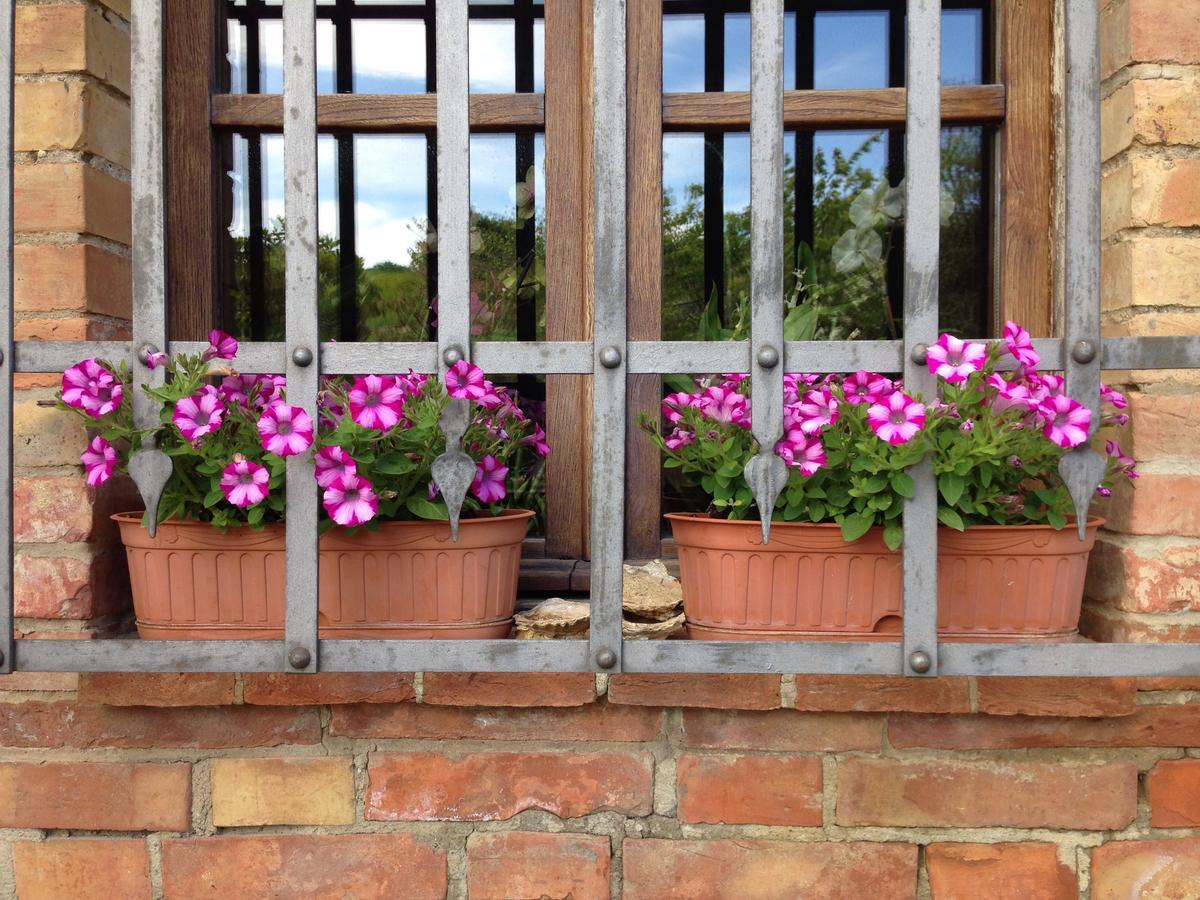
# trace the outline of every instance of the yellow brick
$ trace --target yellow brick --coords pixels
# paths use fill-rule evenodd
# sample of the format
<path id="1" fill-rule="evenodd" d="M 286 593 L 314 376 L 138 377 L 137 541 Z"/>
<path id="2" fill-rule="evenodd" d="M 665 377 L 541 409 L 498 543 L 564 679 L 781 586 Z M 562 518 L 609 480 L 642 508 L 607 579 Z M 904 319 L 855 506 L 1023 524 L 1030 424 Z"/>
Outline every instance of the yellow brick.
<path id="1" fill-rule="evenodd" d="M 15 306 L 18 311 L 78 310 L 119 318 L 129 318 L 131 297 L 131 270 L 130 259 L 92 245 L 74 244 L 63 246 L 43 244 L 39 245 L 19 245 L 14 248 L 14 286 Z"/>
<path id="2" fill-rule="evenodd" d="M 109 84 L 128 95 L 130 80 L 129 43 L 128 34 L 93 8 L 80 5 L 38 5 L 17 7 L 15 21 L 16 54 L 15 64 L 17 74 L 88 73 Z"/>
<path id="3" fill-rule="evenodd" d="M 213 823 L 217 827 L 271 825 L 338 825 L 354 823 L 354 793 L 352 763 L 350 758 L 288 758 L 215 759 L 211 767 Z"/>
<path id="4" fill-rule="evenodd" d="M 131 221 L 129 185 L 85 163 L 43 164 L 16 166 L 14 181 L 14 217 L 16 232 L 61 232 L 94 234 L 125 244 L 130 242 Z"/>
<path id="5" fill-rule="evenodd" d="M 1194 64 L 1200 61 L 1200 0 L 1114 0 L 1101 11 L 1101 72 L 1103 78 L 1127 65 L 1138 63 Z"/>
<path id="6" fill-rule="evenodd" d="M 1123 161 L 1104 176 L 1102 196 L 1102 231 L 1107 237 L 1123 229 L 1153 226 L 1186 227 L 1200 225 L 1200 159 L 1147 156 L 1144 152 Z"/>
<path id="7" fill-rule="evenodd" d="M 1144 145 L 1200 145 L 1200 81 L 1195 78 L 1156 78 L 1134 80 L 1116 91 L 1102 103 L 1102 153 L 1106 160 L 1135 142 Z"/>

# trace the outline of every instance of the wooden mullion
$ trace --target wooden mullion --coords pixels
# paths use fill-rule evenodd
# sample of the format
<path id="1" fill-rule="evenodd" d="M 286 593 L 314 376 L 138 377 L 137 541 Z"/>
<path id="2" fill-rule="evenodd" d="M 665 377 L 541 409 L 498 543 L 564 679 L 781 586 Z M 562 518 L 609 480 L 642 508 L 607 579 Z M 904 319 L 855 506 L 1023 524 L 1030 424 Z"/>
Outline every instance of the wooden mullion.
<path id="1" fill-rule="evenodd" d="M 629 340 L 659 340 L 661 333 L 662 277 L 662 143 L 663 121 L 662 66 L 662 5 L 660 0 L 628 0 L 627 13 L 627 172 L 626 176 L 628 236 L 627 316 Z M 629 377 L 626 461 L 626 555 L 637 560 L 659 556 L 661 535 L 661 460 L 657 449 L 637 424 L 641 413 L 657 415 L 661 400 L 660 377 L 642 375 Z"/>
<path id="2" fill-rule="evenodd" d="M 397 133 L 431 131 L 436 128 L 436 94 L 385 95 L 365 94 L 331 94 L 318 96 L 318 131 L 341 131 Z M 519 129 L 540 129 L 545 125 L 544 94 L 475 94 L 470 97 L 470 126 L 473 131 L 509 132 Z M 283 119 L 282 97 L 278 95 L 222 94 L 212 97 L 212 125 L 217 128 L 236 130 L 281 131 Z M 547 43 L 547 66 L 558 50 L 552 51 Z"/>
<path id="3" fill-rule="evenodd" d="M 592 303 L 588 253 L 593 192 L 591 173 L 591 3 L 577 0 L 545 0 L 546 279 L 546 340 L 587 340 L 591 339 Z M 578 559 L 588 555 L 591 440 L 589 383 L 583 376 L 547 376 L 547 437 L 553 449 L 546 462 L 546 489 L 547 509 L 545 556 Z"/>

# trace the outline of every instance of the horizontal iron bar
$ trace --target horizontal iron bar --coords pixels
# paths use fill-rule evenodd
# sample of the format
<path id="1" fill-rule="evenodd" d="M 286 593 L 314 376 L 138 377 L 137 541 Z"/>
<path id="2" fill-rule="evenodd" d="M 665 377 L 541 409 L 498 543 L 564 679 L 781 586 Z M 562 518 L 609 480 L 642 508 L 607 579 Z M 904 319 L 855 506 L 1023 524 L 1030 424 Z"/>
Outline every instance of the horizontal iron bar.
<path id="1" fill-rule="evenodd" d="M 633 341 L 628 343 L 629 371 L 635 374 L 747 372 L 749 368 L 749 342 Z M 591 374 L 593 364 L 591 342 L 480 342 L 472 344 L 473 359 L 491 374 Z M 904 347 L 900 341 L 809 342 L 788 342 L 786 346 L 787 369 L 796 372 L 899 371 Z M 321 371 L 328 374 L 391 372 L 407 370 L 430 372 L 436 370 L 436 344 L 429 342 L 389 343 L 337 343 L 321 344 Z M 1200 369 L 1200 336 L 1180 337 L 1155 336 L 1103 338 L 1103 369 Z M 57 373 L 87 357 L 117 360 L 128 358 L 132 345 L 121 341 L 65 342 L 24 341 L 15 343 L 16 371 L 23 373 Z M 242 343 L 235 366 L 242 372 L 283 372 L 286 346 L 279 342 Z M 1061 339 L 1034 340 L 1044 370 L 1061 370 L 1065 357 Z M 173 342 L 170 350 L 196 353 L 208 345 L 201 342 Z"/>
<path id="2" fill-rule="evenodd" d="M 674 673 L 900 674 L 902 648 L 898 642 L 784 642 L 625 641 L 623 671 Z M 1159 677 L 1200 675 L 1200 646 L 1193 644 L 1103 644 L 1095 643 L 995 644 L 939 643 L 939 671 L 941 675 L 1050 676 L 1134 676 Z M 321 671 L 437 671 L 574 672 L 591 670 L 587 641 L 455 641 L 321 640 Z M 152 641 L 109 639 L 92 641 L 33 640 L 15 641 L 16 670 L 41 672 L 124 671 L 165 672 L 278 671 L 279 641 Z"/>

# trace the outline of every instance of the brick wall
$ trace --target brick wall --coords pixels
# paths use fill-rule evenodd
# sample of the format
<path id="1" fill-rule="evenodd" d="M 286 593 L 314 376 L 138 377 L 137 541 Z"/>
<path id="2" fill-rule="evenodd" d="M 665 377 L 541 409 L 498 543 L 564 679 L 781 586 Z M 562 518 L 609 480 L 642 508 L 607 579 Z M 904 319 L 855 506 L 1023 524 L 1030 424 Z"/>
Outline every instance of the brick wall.
<path id="1" fill-rule="evenodd" d="M 1200 872 L 1200 679 L 937 679 L 728 676 L 455 676 L 428 674 L 88 676 L 21 674 L 0 677 L 0 898 L 352 897 L 805 898 L 1113 898 L 1194 896 Z M 124 335 L 129 306 L 127 1 L 23 0 L 18 4 L 17 173 L 17 312 L 19 337 L 85 338 Z M 1111 0 L 1105 4 L 1105 311 L 1112 334 L 1196 333 L 1200 325 L 1200 127 L 1200 0 Z M 1200 477 L 1194 432 L 1200 403 L 1195 377 L 1139 372 L 1108 375 L 1130 386 L 1135 423 L 1125 440 L 1144 463 L 1144 478 L 1111 505 L 1112 526 L 1097 548 L 1086 626 L 1096 635 L 1138 639 L 1194 639 L 1200 590 Z M 120 616 L 125 591 L 107 512 L 132 502 L 126 493 L 86 493 L 76 463 L 83 437 L 74 422 L 35 405 L 52 394 L 57 377 L 22 378 L 16 440 L 18 613 L 21 632 L 96 634 Z"/>

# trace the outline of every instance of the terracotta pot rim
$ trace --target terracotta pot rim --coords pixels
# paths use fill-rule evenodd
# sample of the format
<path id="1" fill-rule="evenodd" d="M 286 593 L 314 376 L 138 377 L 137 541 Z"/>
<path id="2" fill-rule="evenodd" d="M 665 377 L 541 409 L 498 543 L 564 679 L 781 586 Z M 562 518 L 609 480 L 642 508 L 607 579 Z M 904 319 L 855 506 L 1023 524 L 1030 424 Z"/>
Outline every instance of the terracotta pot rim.
<path id="1" fill-rule="evenodd" d="M 474 516 L 460 519 L 460 528 L 467 528 L 502 520 L 511 520 L 519 518 L 529 519 L 535 515 L 534 511 L 523 509 L 506 509 L 495 515 Z M 208 530 L 215 530 L 212 523 L 189 520 L 172 519 L 158 524 L 189 528 L 202 528 Z M 442 524 L 442 520 L 403 520 L 380 522 L 378 527 L 387 527 L 420 525 L 425 526 Z M 123 512 L 110 515 L 114 522 L 140 524 L 143 512 Z M 265 524 L 262 531 L 275 528 L 279 529 L 284 527 L 284 521 Z M 226 531 L 251 527 L 239 524 L 231 526 Z"/>
<path id="2" fill-rule="evenodd" d="M 761 528 L 761 520 L 755 519 L 735 520 L 712 518 L 702 513 L 668 513 L 663 516 L 670 521 L 701 522 L 723 526 L 733 526 Z M 967 527 L 967 532 L 994 531 L 1011 531 L 1017 529 L 1031 531 L 1048 530 L 1058 532 L 1066 529 L 1055 529 L 1051 524 L 1032 524 L 1014 525 L 972 525 Z M 805 528 L 826 530 L 833 529 L 841 530 L 837 523 L 813 523 L 772 521 L 771 528 Z M 1087 528 L 1098 528 L 1106 524 L 1107 519 L 1100 516 L 1090 516 L 1087 521 Z M 938 531 L 962 533 L 939 525 Z M 1073 520 L 1069 520 L 1069 524 L 1073 524 Z M 881 526 L 871 526 L 875 529 Z"/>

